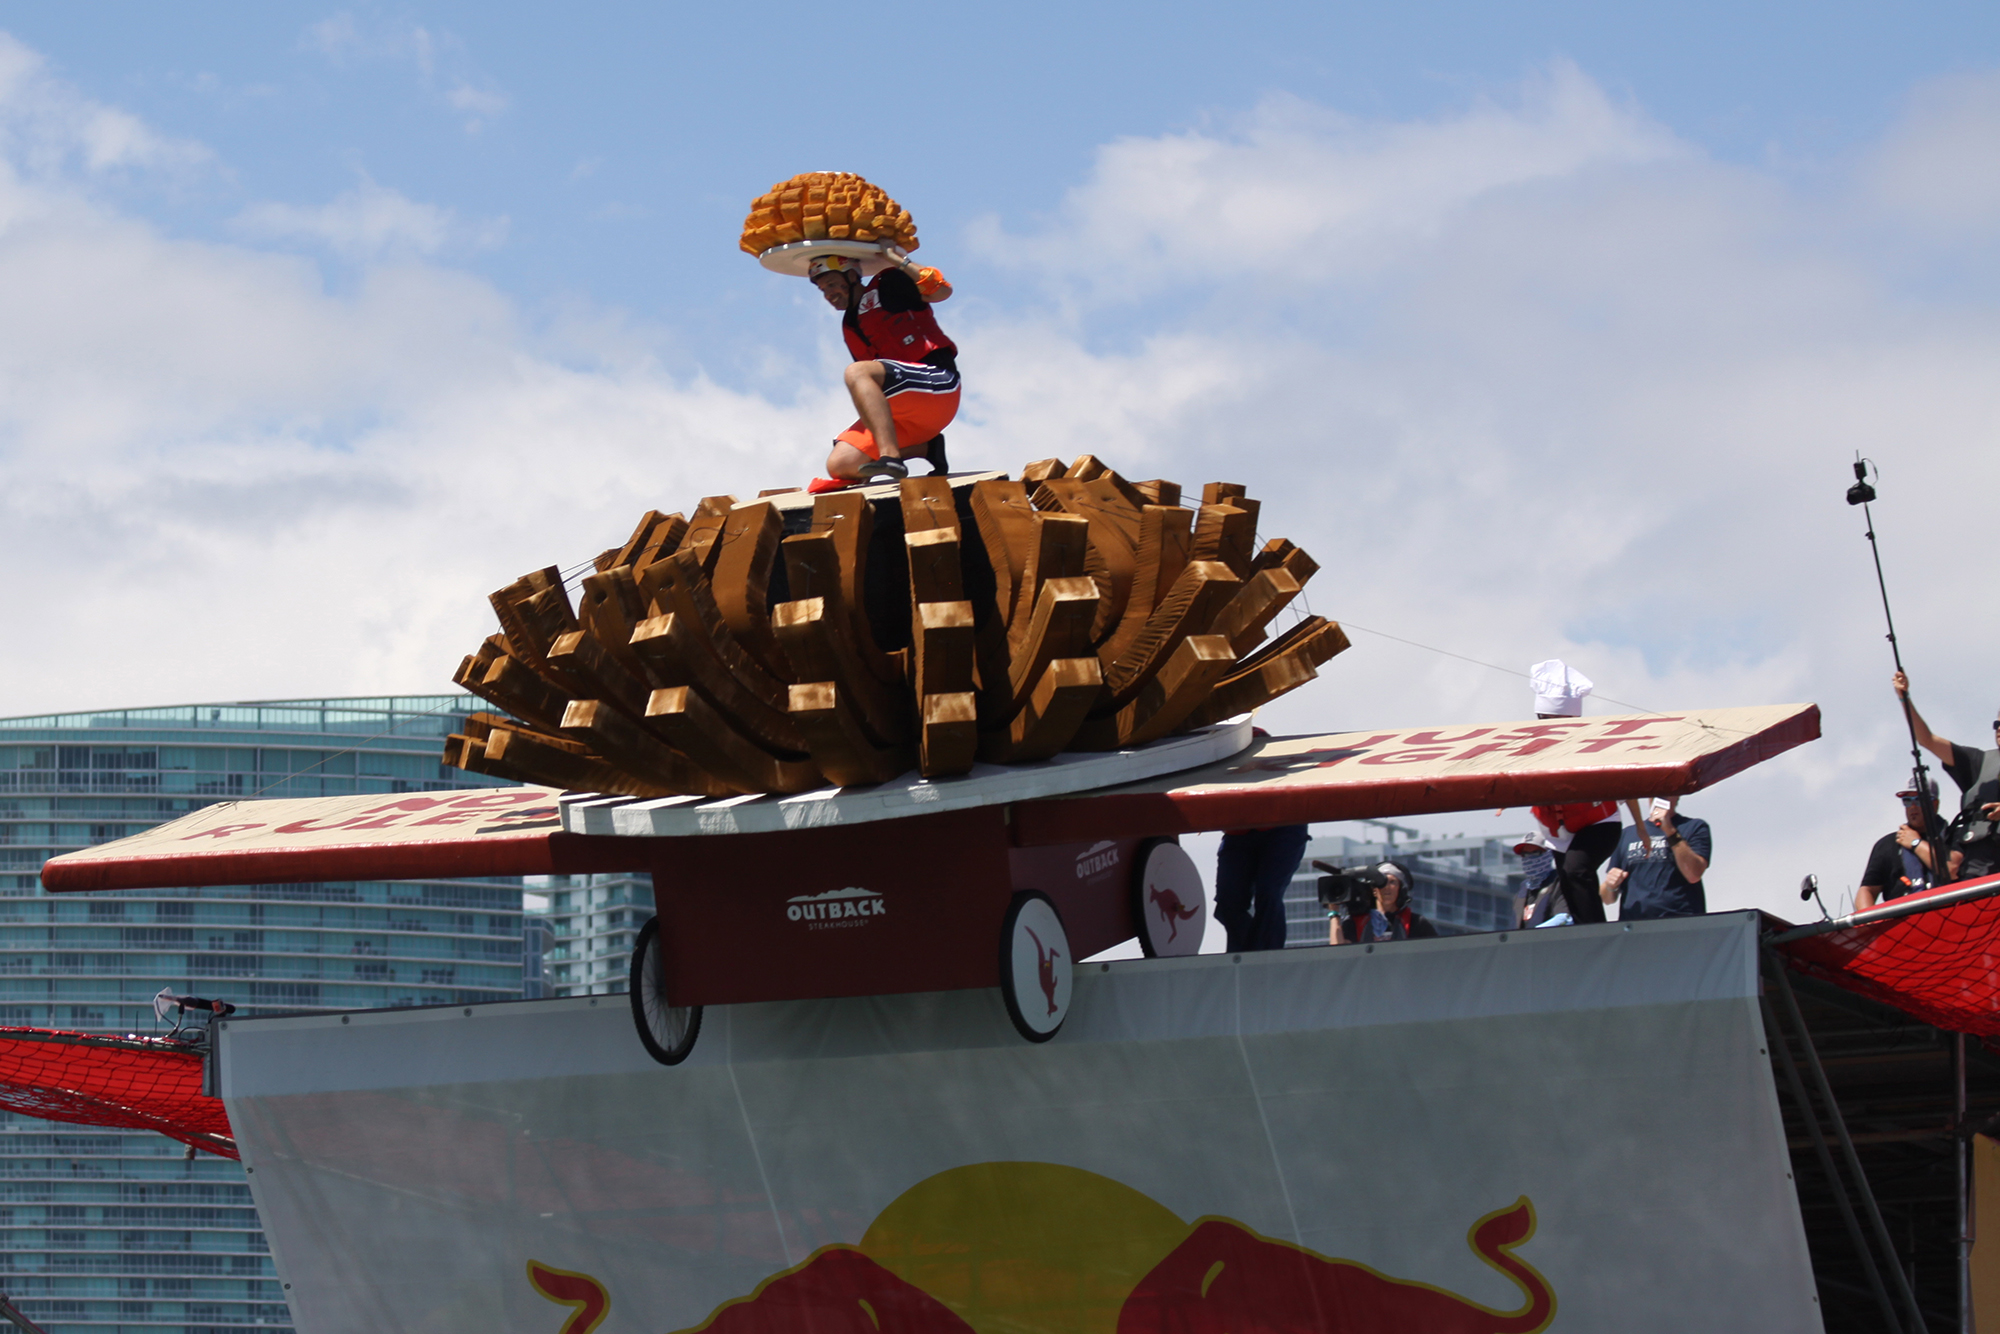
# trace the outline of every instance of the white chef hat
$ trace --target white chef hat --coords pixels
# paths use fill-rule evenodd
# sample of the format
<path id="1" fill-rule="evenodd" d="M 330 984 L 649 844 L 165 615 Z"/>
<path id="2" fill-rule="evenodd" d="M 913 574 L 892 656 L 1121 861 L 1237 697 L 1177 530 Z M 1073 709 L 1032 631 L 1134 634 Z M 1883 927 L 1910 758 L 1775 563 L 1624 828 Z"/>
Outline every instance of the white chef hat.
<path id="1" fill-rule="evenodd" d="M 1530 666 L 1531 685 L 1534 691 L 1537 713 L 1573 717 L 1581 716 L 1583 698 L 1595 688 L 1591 681 L 1559 659 L 1552 659 Z"/>

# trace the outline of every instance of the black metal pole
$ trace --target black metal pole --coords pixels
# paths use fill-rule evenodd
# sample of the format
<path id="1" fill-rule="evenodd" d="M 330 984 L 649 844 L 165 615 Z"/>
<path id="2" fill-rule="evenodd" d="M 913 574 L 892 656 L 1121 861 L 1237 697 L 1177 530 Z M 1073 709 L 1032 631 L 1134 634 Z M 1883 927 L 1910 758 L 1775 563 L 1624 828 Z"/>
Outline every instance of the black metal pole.
<path id="1" fill-rule="evenodd" d="M 1949 883 L 1949 871 L 1943 844 L 1944 825 L 1934 803 L 1928 802 L 1929 782 L 1921 748 L 1916 736 L 1914 707 L 1908 693 L 1900 695 L 1913 757 L 1913 784 L 1925 809 L 1925 834 L 1932 847 L 1932 884 Z M 1848 504 L 1860 504 L 1864 511 L 1866 537 L 1870 545 L 1894 665 L 1898 674 L 1904 674 L 1877 538 L 1872 519 L 1872 501 L 1877 493 L 1866 481 L 1867 461 L 1858 458 L 1853 465 L 1856 483 L 1847 493 Z"/>
<path id="2" fill-rule="evenodd" d="M 1788 1091 L 1801 1113 L 1801 1117 L 1856 1254 L 1860 1259 L 1867 1282 L 1879 1305 L 1886 1329 L 1900 1333 L 1902 1326 L 1854 1212 L 1847 1188 L 1833 1161 L 1820 1120 L 1802 1084 L 1788 1038 L 1767 998 L 1760 996 L 1759 1001 L 1771 1047 L 1780 1058 L 1779 1067 L 1784 1075 Z"/>
<path id="3" fill-rule="evenodd" d="M 1961 1334 L 1974 1334 L 1974 1315 L 1972 1306 L 1970 1266 L 1973 1225 L 1971 1207 L 1968 1157 L 1973 1147 L 1967 1120 L 1968 1116 L 1966 1051 L 1965 1034 L 1954 1033 L 1953 1063 L 1955 1082 L 1955 1111 L 1953 1132 L 1958 1182 L 1958 1236 L 1959 1322 Z"/>
<path id="4" fill-rule="evenodd" d="M 1898 1261 L 1894 1244 L 1865 1173 L 1797 1001 L 1784 959 L 1773 958 L 1773 969 L 1790 1026 L 1798 1034 L 1810 1074 L 1825 1105 L 1847 1168 L 1854 1180 L 1870 1226 L 1885 1259 L 1885 1266 L 1893 1277 L 1897 1294 L 1906 1310 L 1910 1334 L 1921 1334 L 1927 1327 L 1911 1287 L 1908 1273 Z"/>

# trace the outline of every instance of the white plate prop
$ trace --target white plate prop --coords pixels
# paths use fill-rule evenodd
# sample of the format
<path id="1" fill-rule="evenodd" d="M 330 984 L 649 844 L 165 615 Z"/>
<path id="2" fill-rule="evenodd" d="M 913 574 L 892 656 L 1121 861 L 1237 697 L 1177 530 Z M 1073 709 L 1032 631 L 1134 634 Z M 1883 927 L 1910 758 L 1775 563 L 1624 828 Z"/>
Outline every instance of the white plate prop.
<path id="1" fill-rule="evenodd" d="M 1020 1033 L 1031 1042 L 1045 1042 L 1055 1036 L 1065 1019 L 1072 995 L 1072 953 L 1062 921 L 1052 901 L 1037 891 L 1017 893 L 1003 925 L 1001 987 L 1010 1018 Z"/>
<path id="2" fill-rule="evenodd" d="M 863 272 L 870 277 L 893 265 L 881 243 L 828 239 L 799 241 L 776 246 L 759 254 L 758 260 L 767 269 L 790 276 L 806 276 L 809 264 L 816 258 L 832 255 L 863 260 Z"/>
<path id="3" fill-rule="evenodd" d="M 1174 841 L 1163 839 L 1143 845 L 1135 861 L 1133 914 L 1142 950 L 1146 958 L 1189 956 L 1199 953 L 1207 922 L 1206 897 L 1200 873 L 1192 858 Z"/>

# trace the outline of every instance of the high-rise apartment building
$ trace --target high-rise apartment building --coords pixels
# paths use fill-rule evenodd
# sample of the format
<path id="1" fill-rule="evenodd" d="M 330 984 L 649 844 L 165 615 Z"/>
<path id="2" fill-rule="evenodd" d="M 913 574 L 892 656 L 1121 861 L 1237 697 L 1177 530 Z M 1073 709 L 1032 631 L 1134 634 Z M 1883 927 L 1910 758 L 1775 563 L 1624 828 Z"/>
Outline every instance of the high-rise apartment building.
<path id="1" fill-rule="evenodd" d="M 150 1002 L 160 988 L 233 1000 L 248 1014 L 513 1000 L 523 994 L 521 884 L 514 879 L 276 884 L 59 896 L 40 890 L 38 868 L 52 854 L 129 835 L 221 800 L 417 792 L 490 785 L 496 781 L 441 765 L 441 742 L 479 702 L 457 695 L 223 704 L 0 719 L 0 1024 L 142 1034 L 159 1031 Z M 51 1334 L 229 1334 L 291 1325 L 240 1166 L 149 1133 L 105 1130 L 0 1114 L 0 1287 Z"/>
<path id="2" fill-rule="evenodd" d="M 655 912 L 651 875 L 637 871 L 606 874 L 550 876 L 539 890 L 549 897 L 546 919 L 551 936 L 543 964 L 545 995 L 558 996 L 620 994 L 628 989 L 631 953 L 637 932 Z"/>

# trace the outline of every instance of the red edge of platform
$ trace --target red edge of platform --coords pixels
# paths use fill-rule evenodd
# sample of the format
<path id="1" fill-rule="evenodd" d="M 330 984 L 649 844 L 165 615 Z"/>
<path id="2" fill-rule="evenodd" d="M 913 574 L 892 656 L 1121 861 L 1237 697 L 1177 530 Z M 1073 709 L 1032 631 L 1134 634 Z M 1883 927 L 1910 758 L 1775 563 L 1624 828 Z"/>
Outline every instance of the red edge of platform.
<path id="1" fill-rule="evenodd" d="M 1206 791 L 1195 789 L 1098 794 L 1021 803 L 1012 809 L 1012 836 L 1016 847 L 1043 846 L 1106 838 L 1136 837 L 1450 812 L 1483 808 L 1674 795 L 1697 791 L 1820 736 L 1820 712 L 1815 704 L 1772 728 L 1695 759 L 1654 766 L 1624 766 L 1568 774 L 1478 774 L 1360 784 L 1292 785 Z"/>
<path id="2" fill-rule="evenodd" d="M 127 860 L 55 858 L 44 864 L 41 874 L 43 888 L 54 893 L 342 880 L 387 880 L 589 873 L 650 868 L 654 839 L 586 836 L 550 830 L 514 835 L 495 835 L 476 841 L 442 839 L 434 843 L 407 843 L 158 855 Z"/>

